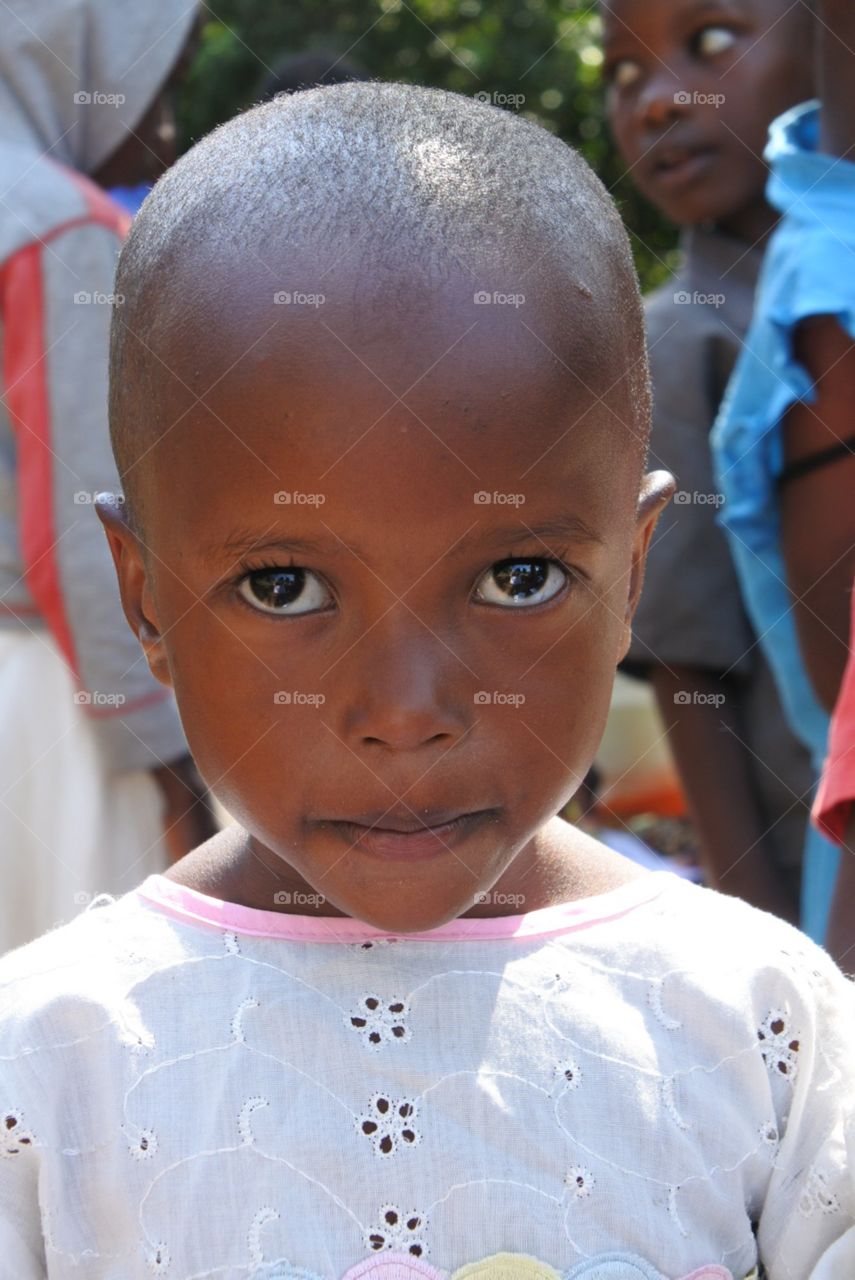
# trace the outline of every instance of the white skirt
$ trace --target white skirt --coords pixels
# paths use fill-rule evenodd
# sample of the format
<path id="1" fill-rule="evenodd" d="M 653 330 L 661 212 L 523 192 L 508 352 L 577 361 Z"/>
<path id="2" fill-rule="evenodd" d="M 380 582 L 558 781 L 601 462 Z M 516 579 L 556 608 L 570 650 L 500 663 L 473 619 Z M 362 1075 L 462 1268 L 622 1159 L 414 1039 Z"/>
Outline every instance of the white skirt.
<path id="1" fill-rule="evenodd" d="M 159 788 L 147 769 L 111 775 L 104 770 L 96 744 L 93 724 L 74 700 L 75 686 L 66 664 L 49 633 L 0 630 L 0 856 L 3 860 L 0 887 L 0 953 L 20 945 L 78 914 L 98 893 L 120 894 L 134 887 L 151 872 L 164 870 L 168 862 L 163 832 L 163 799 Z"/>

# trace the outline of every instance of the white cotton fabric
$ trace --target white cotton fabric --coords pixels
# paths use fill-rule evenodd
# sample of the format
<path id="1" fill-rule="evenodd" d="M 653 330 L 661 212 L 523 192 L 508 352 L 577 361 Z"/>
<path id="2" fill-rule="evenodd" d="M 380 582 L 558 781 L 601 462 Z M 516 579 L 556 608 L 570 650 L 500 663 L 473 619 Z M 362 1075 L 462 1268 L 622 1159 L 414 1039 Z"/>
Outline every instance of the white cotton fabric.
<path id="1" fill-rule="evenodd" d="M 543 1274 L 614 1280 L 746 1277 L 761 1259 L 770 1280 L 844 1280 L 855 1275 L 855 1198 L 853 1194 L 853 986 L 806 937 L 772 917 L 666 872 L 647 874 L 608 894 L 503 920 L 457 921 L 429 934 L 390 938 L 354 921 L 313 920 L 222 904 L 159 877 L 0 960 L 0 1270 L 16 1280 L 132 1280 L 153 1275 L 179 1280 L 310 1275 L 337 1280 L 366 1259 L 385 1260 L 389 1280 L 397 1257 L 431 1278 L 504 1252 L 536 1259 Z M 529 1275 L 490 1264 L 482 1275 Z"/>
<path id="2" fill-rule="evenodd" d="M 147 874 L 165 868 L 169 861 L 164 834 L 164 798 L 150 771 L 139 768 L 115 774 L 106 769 L 95 720 L 85 714 L 73 678 L 49 631 L 5 632 L 0 628 L 0 850 L 2 854 L 2 892 L 0 896 L 0 953 L 18 947 L 79 914 L 82 907 L 101 892 L 124 893 Z"/>

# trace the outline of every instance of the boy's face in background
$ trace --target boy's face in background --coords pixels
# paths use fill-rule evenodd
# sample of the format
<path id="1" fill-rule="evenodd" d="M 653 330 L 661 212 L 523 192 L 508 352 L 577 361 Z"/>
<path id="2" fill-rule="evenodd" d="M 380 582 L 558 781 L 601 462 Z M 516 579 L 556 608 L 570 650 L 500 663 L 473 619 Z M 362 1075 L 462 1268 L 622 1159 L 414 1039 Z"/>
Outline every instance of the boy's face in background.
<path id="1" fill-rule="evenodd" d="M 477 891 L 491 888 L 535 832 L 563 806 L 587 771 L 604 727 L 616 664 L 625 652 L 636 563 L 652 527 L 653 506 L 640 533 L 636 521 L 642 429 L 621 374 L 642 352 L 625 352 L 622 367 L 599 357 L 609 338 L 595 298 L 532 273 L 523 284 L 524 304 L 491 301 L 508 282 L 459 278 L 432 293 L 407 285 L 405 265 L 388 265 L 391 285 L 370 311 L 356 303 L 366 282 L 341 266 L 321 280 L 316 259 L 290 262 L 288 280 L 301 282 L 302 300 L 276 305 L 276 280 L 245 258 L 195 281 L 194 325 L 165 336 L 160 436 L 145 462 L 146 580 L 128 535 L 120 567 L 125 605 L 157 677 L 173 685 L 191 750 L 207 783 L 252 837 L 253 851 L 277 889 L 319 893 L 341 911 L 382 927 L 415 932 L 470 911 Z M 369 845 L 357 823 L 404 827 L 478 814 L 426 841 L 431 856 Z"/>
<path id="2" fill-rule="evenodd" d="M 800 0 L 640 0 L 605 0 L 602 7 L 608 112 L 614 137 L 633 180 L 644 195 L 673 221 L 686 226 L 709 220 L 734 235 L 753 241 L 768 231 L 774 218 L 763 197 L 767 172 L 762 157 L 770 122 L 785 109 L 812 96 L 812 48 L 813 18 Z"/>

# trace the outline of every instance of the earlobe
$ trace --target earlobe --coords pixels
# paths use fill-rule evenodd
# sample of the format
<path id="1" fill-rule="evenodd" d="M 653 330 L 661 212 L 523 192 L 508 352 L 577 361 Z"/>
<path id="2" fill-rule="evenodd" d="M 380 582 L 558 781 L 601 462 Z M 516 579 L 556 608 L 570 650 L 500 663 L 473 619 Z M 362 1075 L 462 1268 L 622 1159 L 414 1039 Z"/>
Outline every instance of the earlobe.
<path id="1" fill-rule="evenodd" d="M 630 645 L 632 622 L 642 590 L 647 555 L 654 530 L 662 511 L 673 495 L 676 486 L 674 478 L 668 471 L 659 470 L 649 473 L 643 478 L 638 501 L 630 578 L 626 607 L 624 632 L 619 662 L 625 657 Z"/>
<path id="2" fill-rule="evenodd" d="M 140 541 L 130 525 L 124 501 L 121 495 L 102 493 L 97 495 L 94 505 L 107 537 L 117 576 L 122 606 L 127 621 L 140 643 L 152 674 L 161 683 L 170 687 L 172 683 L 164 646 L 159 627 Z"/>

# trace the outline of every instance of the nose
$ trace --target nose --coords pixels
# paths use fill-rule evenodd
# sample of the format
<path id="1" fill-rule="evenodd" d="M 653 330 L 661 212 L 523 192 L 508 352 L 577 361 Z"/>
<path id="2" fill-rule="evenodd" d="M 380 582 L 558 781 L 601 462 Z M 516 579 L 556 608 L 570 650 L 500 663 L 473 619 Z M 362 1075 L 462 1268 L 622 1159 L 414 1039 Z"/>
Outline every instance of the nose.
<path id="1" fill-rule="evenodd" d="M 646 127 L 659 130 L 672 124 L 689 112 L 693 96 L 685 88 L 679 76 L 666 66 L 661 66 L 649 75 L 638 96 L 637 105 L 640 120 Z"/>
<path id="2" fill-rule="evenodd" d="M 452 646 L 399 605 L 353 649 L 349 672 L 344 674 L 352 690 L 347 713 L 346 739 L 356 747 L 383 748 L 400 752 L 431 746 L 452 747 L 468 729 L 472 708 L 467 712 L 461 681 L 467 678 L 466 665 L 457 657 Z"/>

